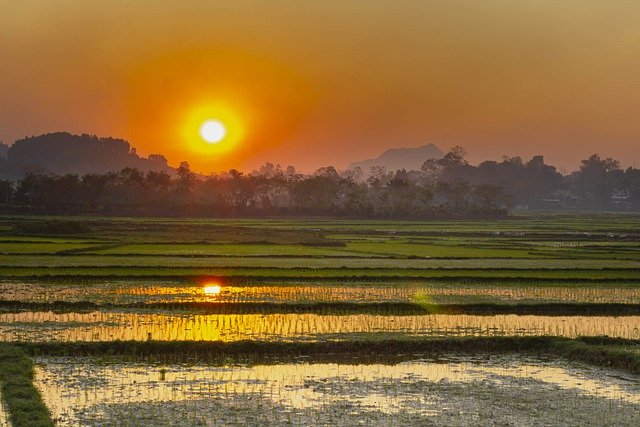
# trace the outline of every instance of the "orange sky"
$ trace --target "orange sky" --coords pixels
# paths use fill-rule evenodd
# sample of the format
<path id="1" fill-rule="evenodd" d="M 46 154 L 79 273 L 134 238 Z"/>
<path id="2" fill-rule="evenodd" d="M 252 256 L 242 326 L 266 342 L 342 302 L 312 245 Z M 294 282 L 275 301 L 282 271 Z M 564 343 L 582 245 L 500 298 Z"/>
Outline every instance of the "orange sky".
<path id="1" fill-rule="evenodd" d="M 308 170 L 330 163 L 343 168 L 352 161 L 372 157 L 389 147 L 414 146 L 432 142 L 446 150 L 454 145 L 465 145 L 472 161 L 518 154 L 526 157 L 543 153 L 549 161 L 571 171 L 592 152 L 619 158 L 625 166 L 640 162 L 640 2 L 633 0 L 430 1 L 426 0 L 310 1 L 291 0 L 173 1 L 0 0 L 0 139 L 7 143 L 22 137 L 60 130 L 126 138 L 143 154 L 164 153 L 174 165 L 185 159 L 199 172 L 235 168 L 251 170 L 267 160 Z M 183 136 L 184 123 L 194 107 L 212 105 L 237 119 L 243 136 L 225 152 Z"/>

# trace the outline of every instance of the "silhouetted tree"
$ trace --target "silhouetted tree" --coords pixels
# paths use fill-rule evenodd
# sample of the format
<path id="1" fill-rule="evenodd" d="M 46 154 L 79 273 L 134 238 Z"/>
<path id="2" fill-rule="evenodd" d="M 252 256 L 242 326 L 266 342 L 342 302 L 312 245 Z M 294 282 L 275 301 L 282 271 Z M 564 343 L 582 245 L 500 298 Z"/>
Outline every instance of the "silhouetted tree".
<path id="1" fill-rule="evenodd" d="M 572 175 L 574 187 L 575 191 L 586 199 L 593 206 L 599 208 L 605 208 L 611 206 L 611 196 L 614 189 L 620 189 L 623 184 L 623 175 L 618 161 L 611 158 L 602 159 L 596 153 L 587 159 L 581 162 L 580 170 Z"/>
<path id="2" fill-rule="evenodd" d="M 102 174 L 64 175 L 29 173 L 16 182 L 0 181 L 0 206 L 3 211 L 31 213 L 120 215 L 191 215 L 214 216 L 320 215 L 362 218 L 408 218 L 504 216 L 508 208 L 515 204 L 555 208 L 640 209 L 640 170 L 633 168 L 622 170 L 616 160 L 601 158 L 595 155 L 582 162 L 580 170 L 566 177 L 558 173 L 554 167 L 546 164 L 542 156 L 536 156 L 525 162 L 519 157 L 504 157 L 500 162 L 486 161 L 477 166 L 467 163 L 463 148 L 455 147 L 440 160 L 427 159 L 420 170 L 387 171 L 384 167 L 374 167 L 365 181 L 361 170 L 338 171 L 332 166 L 323 167 L 308 175 L 299 173 L 292 167 L 283 168 L 268 162 L 248 175 L 237 170 L 205 176 L 194 173 L 185 161 L 171 173 L 164 171 L 144 171 L 130 167 Z"/>

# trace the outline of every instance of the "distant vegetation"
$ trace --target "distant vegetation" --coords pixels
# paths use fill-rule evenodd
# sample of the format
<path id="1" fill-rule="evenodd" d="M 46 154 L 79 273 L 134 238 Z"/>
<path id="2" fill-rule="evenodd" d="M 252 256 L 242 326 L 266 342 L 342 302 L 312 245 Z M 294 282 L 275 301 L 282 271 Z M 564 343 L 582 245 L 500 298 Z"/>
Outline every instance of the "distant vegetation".
<path id="1" fill-rule="evenodd" d="M 358 167 L 340 172 L 331 166 L 321 168 L 310 174 L 300 174 L 292 167 L 284 168 L 268 163 L 250 174 L 235 170 L 206 176 L 193 173 L 185 161 L 176 169 L 169 168 L 162 156 L 156 155 L 146 159 L 140 158 L 126 141 L 64 134 L 52 134 L 17 142 L 8 150 L 5 165 L 23 164 L 44 157 L 57 166 L 48 171 L 31 171 L 18 180 L 0 180 L 0 212 L 13 213 L 160 216 L 323 216 L 361 218 L 493 218 L 505 216 L 512 207 L 552 210 L 568 209 L 623 210 L 640 211 L 640 170 L 633 168 L 623 170 L 617 160 L 594 155 L 582 162 L 578 171 L 565 177 L 538 155 L 525 162 L 519 157 L 505 157 L 501 162 L 486 161 L 476 166 L 467 163 L 463 147 L 455 147 L 442 157 L 424 159 L 419 170 L 388 170 L 376 165 L 366 172 Z M 64 173 L 75 164 L 90 172 L 83 175 Z M 116 165 L 129 165 L 118 172 L 108 171 Z M 70 137 L 74 148 L 69 149 Z"/>
<path id="2" fill-rule="evenodd" d="M 0 178 L 19 178 L 29 173 L 36 174 L 53 174 L 57 175 L 74 174 L 103 173 L 120 170 L 126 167 L 136 168 L 145 171 L 150 170 L 172 172 L 165 157 L 156 154 L 145 158 L 139 157 L 135 150 L 126 140 L 111 138 L 100 138 L 89 135 L 74 135 L 64 132 L 58 132 L 19 140 L 9 147 L 0 143 Z"/>

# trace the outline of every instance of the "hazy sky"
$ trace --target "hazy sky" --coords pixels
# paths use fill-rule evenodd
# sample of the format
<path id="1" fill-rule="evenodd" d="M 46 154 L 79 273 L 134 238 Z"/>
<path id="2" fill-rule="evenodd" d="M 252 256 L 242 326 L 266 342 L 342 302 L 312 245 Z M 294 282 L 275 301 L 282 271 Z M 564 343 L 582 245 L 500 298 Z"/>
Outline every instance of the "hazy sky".
<path id="1" fill-rule="evenodd" d="M 417 146 L 431 141 L 445 150 L 455 145 L 465 145 L 472 161 L 518 154 L 528 157 L 543 153 L 548 161 L 570 170 L 591 153 L 621 158 L 623 165 L 640 164 L 640 0 L 531 0 L 479 1 L 378 0 L 356 1 L 266 0 L 194 1 L 0 0 L 0 139 L 8 144 L 21 137 L 62 130 L 126 138 L 143 154 L 164 153 L 174 165 L 185 159 L 198 171 L 255 167 L 267 160 L 307 170 L 330 163 L 345 168 L 351 161 L 371 157 L 390 147 Z M 236 118 L 244 133 L 232 150 L 221 152 L 183 135 L 185 123 L 195 106 L 211 105 Z"/>

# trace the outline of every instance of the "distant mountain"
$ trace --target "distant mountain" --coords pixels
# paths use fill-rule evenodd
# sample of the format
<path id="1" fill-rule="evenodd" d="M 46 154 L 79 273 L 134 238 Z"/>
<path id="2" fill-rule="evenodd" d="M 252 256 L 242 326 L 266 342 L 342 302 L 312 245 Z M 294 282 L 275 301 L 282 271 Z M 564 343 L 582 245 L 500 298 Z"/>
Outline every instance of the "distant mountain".
<path id="1" fill-rule="evenodd" d="M 0 171 L 0 175 L 7 177 L 17 178 L 28 172 L 58 174 L 56 175 L 73 174 L 104 173 L 112 171 L 119 171 L 126 167 L 136 168 L 145 171 L 150 170 L 172 172 L 165 157 L 160 155 L 151 155 L 147 158 L 140 157 L 127 141 L 121 139 L 107 138 L 100 138 L 89 135 L 74 135 L 64 132 L 57 132 L 19 140 L 9 147 L 6 153 L 6 171 Z"/>
<path id="2" fill-rule="evenodd" d="M 365 173 L 369 171 L 372 166 L 384 166 L 389 171 L 395 171 L 399 169 L 414 170 L 419 170 L 424 162 L 430 158 L 434 158 L 438 159 L 443 157 L 444 153 L 434 144 L 429 144 L 418 147 L 412 148 L 395 148 L 387 150 L 375 159 L 364 160 L 352 163 L 349 168 L 352 169 L 359 166 Z"/>

